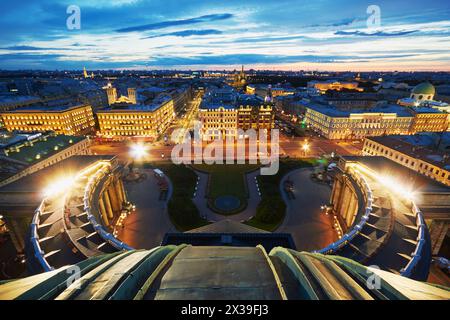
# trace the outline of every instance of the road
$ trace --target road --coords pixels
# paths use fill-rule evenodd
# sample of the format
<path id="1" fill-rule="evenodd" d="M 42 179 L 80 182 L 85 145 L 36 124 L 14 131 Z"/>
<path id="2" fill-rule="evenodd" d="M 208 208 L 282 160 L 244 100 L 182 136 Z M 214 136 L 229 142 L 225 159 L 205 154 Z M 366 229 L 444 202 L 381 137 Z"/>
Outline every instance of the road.
<path id="1" fill-rule="evenodd" d="M 280 190 L 287 205 L 286 216 L 282 225 L 275 231 L 278 232 L 290 233 L 296 245 L 297 251 L 311 251 L 320 249 L 337 240 L 337 234 L 333 228 L 332 217 L 325 214 L 321 209 L 321 205 L 328 204 L 330 199 L 331 189 L 328 185 L 318 183 L 309 178 L 313 169 L 307 168 L 301 168 L 289 173 L 285 178 L 289 177 L 294 183 L 294 191 L 295 199 L 288 199 L 284 191 Z M 282 180 L 280 187 L 284 184 Z"/>
<path id="2" fill-rule="evenodd" d="M 149 249 L 160 245 L 166 232 L 176 232 L 175 228 L 172 224 L 168 215 L 166 201 L 159 199 L 159 189 L 156 178 L 155 178 L 151 169 L 139 169 L 146 173 L 147 177 L 144 181 L 138 183 L 134 182 L 128 182 L 125 186 L 129 200 L 136 205 L 136 211 L 130 214 L 124 221 L 124 228 L 118 230 L 118 238 L 134 248 L 139 249 Z"/>

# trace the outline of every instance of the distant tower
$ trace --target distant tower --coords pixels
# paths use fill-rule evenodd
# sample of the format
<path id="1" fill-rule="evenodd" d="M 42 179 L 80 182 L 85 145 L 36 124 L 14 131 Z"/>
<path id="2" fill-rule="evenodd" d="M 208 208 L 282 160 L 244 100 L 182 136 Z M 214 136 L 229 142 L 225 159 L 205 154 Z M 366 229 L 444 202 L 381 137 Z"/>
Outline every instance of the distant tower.
<path id="1" fill-rule="evenodd" d="M 137 103 L 136 96 L 136 89 L 134 88 L 128 88 L 128 98 L 131 102 L 131 103 L 135 104 Z"/>
<path id="2" fill-rule="evenodd" d="M 265 103 L 271 103 L 272 101 L 272 87 L 273 86 L 269 85 L 268 86 L 265 98 L 264 99 Z"/>
<path id="3" fill-rule="evenodd" d="M 84 78 L 88 78 L 89 77 L 85 67 L 83 67 L 83 74 Z"/>
<path id="4" fill-rule="evenodd" d="M 111 83 L 108 83 L 107 88 L 106 86 L 106 91 L 108 99 L 108 104 L 110 105 L 116 102 L 117 98 L 117 92 L 116 88 L 112 87 Z"/>

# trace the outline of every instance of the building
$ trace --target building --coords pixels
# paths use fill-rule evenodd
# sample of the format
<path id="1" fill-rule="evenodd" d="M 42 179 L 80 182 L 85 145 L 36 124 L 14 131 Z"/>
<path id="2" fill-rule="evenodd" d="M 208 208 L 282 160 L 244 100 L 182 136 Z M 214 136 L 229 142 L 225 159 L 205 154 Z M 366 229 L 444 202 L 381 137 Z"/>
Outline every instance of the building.
<path id="1" fill-rule="evenodd" d="M 340 110 L 330 106 L 305 102 L 306 111 L 305 116 L 305 121 L 310 128 L 319 134 L 329 139 L 361 139 L 370 136 L 376 136 L 396 134 L 409 134 L 413 116 L 406 109 L 396 105 L 388 105 L 365 110 Z"/>
<path id="2" fill-rule="evenodd" d="M 238 94 L 232 90 L 220 89 L 210 91 L 205 95 L 199 110 L 199 117 L 202 124 L 201 134 L 203 140 L 213 140 L 219 138 L 238 138 L 238 129 L 246 130 L 251 129 L 257 130 L 264 129 L 270 131 L 274 125 L 274 110 L 272 105 L 266 102 L 260 97 L 252 95 Z"/>
<path id="3" fill-rule="evenodd" d="M 10 95 L 6 95 L 4 96 L 0 96 L 0 112 L 13 110 L 18 108 L 35 104 L 42 102 L 40 98 L 36 96 L 24 96 Z"/>
<path id="4" fill-rule="evenodd" d="M 107 96 L 108 101 L 108 105 L 110 105 L 116 102 L 117 98 L 117 89 L 114 87 L 112 87 L 111 83 L 108 83 L 108 84 L 105 88 Z"/>
<path id="5" fill-rule="evenodd" d="M 395 136 L 386 136 L 384 137 L 374 137 L 366 138 L 363 147 L 363 155 L 376 156 L 383 156 L 399 164 L 428 177 L 445 185 L 450 186 L 450 160 L 448 152 L 444 152 L 420 145 L 416 143 L 413 137 L 408 138 Z"/>
<path id="6" fill-rule="evenodd" d="M 286 88 L 279 86 L 274 86 L 266 84 L 248 84 L 246 87 L 246 94 L 252 95 L 255 94 L 259 96 L 264 97 L 267 95 L 268 90 L 272 91 L 271 92 L 272 97 L 285 96 L 292 95 L 296 93 L 296 90 L 291 88 Z"/>
<path id="7" fill-rule="evenodd" d="M 90 154 L 90 139 L 80 136 L 75 136 L 57 135 L 53 133 L 17 134 L 8 133 L 1 138 L 0 153 L 0 187 L 8 184 L 51 165 L 75 155 L 86 155 Z"/>
<path id="8" fill-rule="evenodd" d="M 78 105 L 74 106 L 49 107 L 39 106 L 34 106 L 26 107 L 11 111 L 0 113 L 5 127 L 9 131 L 22 131 L 26 132 L 47 131 L 53 131 L 59 134 L 74 135 L 88 134 L 94 131 L 95 122 L 92 109 L 90 105 Z"/>
<path id="9" fill-rule="evenodd" d="M 317 90 L 321 93 L 324 93 L 330 90 L 340 91 L 345 90 L 354 90 L 362 92 L 363 90 L 364 89 L 358 87 L 358 83 L 356 82 L 346 82 L 331 80 L 324 81 L 320 81 L 314 80 L 315 81 L 310 81 L 306 84 L 308 88 L 313 88 Z"/>
<path id="10" fill-rule="evenodd" d="M 431 83 L 427 82 L 424 82 L 414 87 L 412 91 L 411 92 L 410 98 L 415 100 L 419 102 L 419 103 L 426 100 L 433 100 L 433 99 L 435 95 L 436 91 L 434 87 Z"/>
<path id="11" fill-rule="evenodd" d="M 433 108 L 427 107 L 410 107 L 411 112 L 414 116 L 411 126 L 410 131 L 412 135 L 418 132 L 440 132 L 447 131 L 449 126 L 449 114 Z"/>
<path id="12" fill-rule="evenodd" d="M 247 77 L 244 71 L 244 67 L 243 64 L 240 72 L 236 71 L 232 74 L 229 80 L 229 83 L 232 87 L 239 88 L 239 89 L 245 87 L 245 86 L 247 82 Z"/>
<path id="13" fill-rule="evenodd" d="M 97 115 L 100 129 L 97 135 L 107 138 L 120 139 L 128 137 L 145 137 L 154 139 L 165 131 L 175 117 L 174 103 L 171 97 L 167 95 L 161 95 L 154 100 L 152 104 L 147 105 L 123 103 L 115 103 L 110 107 L 98 111 Z"/>
<path id="14" fill-rule="evenodd" d="M 237 127 L 244 130 L 252 129 L 257 130 L 265 129 L 265 130 L 269 131 L 273 128 L 274 124 L 274 114 L 272 105 L 264 102 L 263 100 L 258 98 L 251 95 L 239 95 L 237 102 L 238 109 L 237 112 Z"/>

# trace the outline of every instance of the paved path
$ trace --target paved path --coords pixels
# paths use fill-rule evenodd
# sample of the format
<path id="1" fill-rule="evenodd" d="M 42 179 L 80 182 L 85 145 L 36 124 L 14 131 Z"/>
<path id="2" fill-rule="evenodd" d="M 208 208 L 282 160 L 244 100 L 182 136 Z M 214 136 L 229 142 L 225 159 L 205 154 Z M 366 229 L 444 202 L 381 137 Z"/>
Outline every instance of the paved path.
<path id="1" fill-rule="evenodd" d="M 159 200 L 160 191 L 153 173 L 152 169 L 139 169 L 147 174 L 147 179 L 139 183 L 135 183 L 131 182 L 124 185 L 129 199 L 132 203 L 136 205 L 136 211 L 128 216 L 125 220 L 125 227 L 119 231 L 118 238 L 134 248 L 139 249 L 143 248 L 148 249 L 160 245 L 166 232 L 177 232 L 170 220 L 167 210 L 167 201 Z M 167 199 L 170 199 L 172 186 L 169 181 L 169 194 Z"/>
<path id="2" fill-rule="evenodd" d="M 287 205 L 286 216 L 281 226 L 274 232 L 281 232 L 290 233 L 296 245 L 298 251 L 311 251 L 322 248 L 337 240 L 336 232 L 332 228 L 332 217 L 326 215 L 321 211 L 320 206 L 329 203 L 331 192 L 331 188 L 327 185 L 315 182 L 309 176 L 314 170 L 310 168 L 301 168 L 293 171 L 286 175 L 282 180 L 280 186 L 281 192 Z M 282 188 L 284 180 L 289 177 L 294 183 L 294 191 L 295 199 L 289 199 Z"/>
<path id="3" fill-rule="evenodd" d="M 253 172 L 246 174 L 247 184 L 249 192 L 248 204 L 245 210 L 237 214 L 227 216 L 218 214 L 208 208 L 206 199 L 208 174 L 200 171 L 195 171 L 198 177 L 200 178 L 197 187 L 197 191 L 196 195 L 193 200 L 199 210 L 201 216 L 205 216 L 208 220 L 213 222 L 222 220 L 227 219 L 240 222 L 241 221 L 247 220 L 256 214 L 256 209 L 261 199 L 259 195 L 257 190 L 255 177 L 259 175 L 260 171 L 258 170 L 253 171 Z"/>

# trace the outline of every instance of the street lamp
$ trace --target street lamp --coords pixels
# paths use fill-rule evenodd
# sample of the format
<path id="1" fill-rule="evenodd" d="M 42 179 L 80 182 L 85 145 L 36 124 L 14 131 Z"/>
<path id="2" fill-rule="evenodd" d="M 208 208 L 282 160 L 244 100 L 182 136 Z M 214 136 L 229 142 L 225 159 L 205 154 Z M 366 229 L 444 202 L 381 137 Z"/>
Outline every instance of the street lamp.
<path id="1" fill-rule="evenodd" d="M 142 144 L 133 144 L 130 148 L 130 152 L 129 150 L 130 155 L 134 160 L 138 160 L 141 159 L 147 155 L 147 148 Z"/>
<path id="2" fill-rule="evenodd" d="M 305 157 L 309 149 L 309 144 L 306 142 L 305 142 L 302 147 L 302 148 L 304 152 Z"/>

